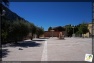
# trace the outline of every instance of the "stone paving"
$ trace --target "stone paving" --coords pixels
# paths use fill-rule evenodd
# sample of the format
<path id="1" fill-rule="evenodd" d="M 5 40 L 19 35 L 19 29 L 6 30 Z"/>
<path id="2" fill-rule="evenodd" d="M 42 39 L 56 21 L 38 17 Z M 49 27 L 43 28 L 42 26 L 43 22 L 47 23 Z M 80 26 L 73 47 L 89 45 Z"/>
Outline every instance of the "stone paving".
<path id="1" fill-rule="evenodd" d="M 29 40 L 24 41 L 24 43 L 20 43 L 19 45 L 14 45 L 3 47 L 2 46 L 2 50 L 4 50 L 3 55 L 4 53 L 2 60 L 5 61 L 84 61 L 85 57 L 85 54 L 92 54 L 92 38 L 67 38 L 67 37 L 63 40 L 64 39 L 60 40 L 56 37 L 52 38 L 51 38 L 44 40 L 46 39 L 36 39 L 38 40 L 34 39 L 33 41 Z M 20 47 L 22 50 L 19 50 Z"/>
<path id="2" fill-rule="evenodd" d="M 49 39 L 48 42 L 47 46 L 48 48 L 48 61 L 84 61 L 85 55 L 86 53 L 90 53 L 91 55 L 92 51 L 92 39 L 88 38 L 83 38 L 85 39 L 81 38 L 65 38 L 65 40 L 59 40 L 56 38 L 52 38 L 54 39 Z"/>

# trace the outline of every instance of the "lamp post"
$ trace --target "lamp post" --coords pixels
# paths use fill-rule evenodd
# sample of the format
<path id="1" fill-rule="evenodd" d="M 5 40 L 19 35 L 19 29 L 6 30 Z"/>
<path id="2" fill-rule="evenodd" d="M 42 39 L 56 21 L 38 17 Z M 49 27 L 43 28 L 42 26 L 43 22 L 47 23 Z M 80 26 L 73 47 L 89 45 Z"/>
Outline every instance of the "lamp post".
<path id="1" fill-rule="evenodd" d="M 74 32 L 74 26 L 72 27 L 73 29 L 73 37 L 75 37 Z"/>
<path id="2" fill-rule="evenodd" d="M 1 17 L 5 15 L 6 11 L 4 10 L 3 9 L 0 13 L 0 25 L 1 23 Z M 2 40 L 0 39 L 0 42 Z M 1 36 L 0 34 L 0 36 L 1 39 Z M 0 26 L 1 27 L 1 24 Z M 1 44 L 0 43 L 0 45 L 1 45 Z M 1 30 L 1 28 L 0 29 Z M 1 33 L 1 31 L 0 32 Z"/>
<path id="3" fill-rule="evenodd" d="M 68 33 L 67 32 L 67 27 L 66 30 L 66 38 L 67 36 Z"/>
<path id="4" fill-rule="evenodd" d="M 2 10 L 2 13 L 0 15 L 3 16 L 5 15 L 6 11 L 4 10 Z"/>

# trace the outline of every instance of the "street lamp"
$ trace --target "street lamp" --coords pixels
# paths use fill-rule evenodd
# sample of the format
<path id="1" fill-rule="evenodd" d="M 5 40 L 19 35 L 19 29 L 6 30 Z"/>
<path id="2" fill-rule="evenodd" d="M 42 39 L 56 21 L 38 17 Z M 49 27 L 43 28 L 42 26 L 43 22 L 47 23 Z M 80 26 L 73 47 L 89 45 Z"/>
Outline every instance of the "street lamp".
<path id="1" fill-rule="evenodd" d="M 5 10 L 2 10 L 1 16 L 4 16 L 6 12 Z"/>
<path id="2" fill-rule="evenodd" d="M 5 10 L 1 10 L 0 15 L 0 19 L 1 20 L 1 15 L 2 16 L 4 16 L 6 12 Z M 0 20 L 0 23 L 1 24 L 1 21 Z M 0 27 L 2 26 L 0 25 Z M 0 29 L 1 31 L 1 28 Z"/>
<path id="3" fill-rule="evenodd" d="M 66 33 L 65 31 L 66 35 L 65 33 L 66 37 L 67 37 L 68 32 L 67 31 L 67 26 L 66 28 Z"/>
<path id="4" fill-rule="evenodd" d="M 74 26 L 72 27 L 73 29 L 73 37 L 75 37 L 74 30 Z"/>

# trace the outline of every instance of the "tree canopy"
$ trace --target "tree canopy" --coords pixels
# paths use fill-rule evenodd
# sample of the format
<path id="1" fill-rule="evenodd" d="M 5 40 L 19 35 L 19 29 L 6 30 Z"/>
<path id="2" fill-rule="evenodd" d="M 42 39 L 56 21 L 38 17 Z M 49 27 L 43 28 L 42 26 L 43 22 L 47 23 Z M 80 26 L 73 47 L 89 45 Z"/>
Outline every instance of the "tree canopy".
<path id="1" fill-rule="evenodd" d="M 74 33 L 77 35 L 79 35 L 87 33 L 89 30 L 88 29 L 88 25 L 86 23 L 83 23 L 79 24 L 75 26 L 74 27 L 70 25 L 70 24 L 65 26 L 65 27 L 67 34 L 67 35 L 72 36 L 73 32 L 73 28 L 74 29 Z"/>
<path id="2" fill-rule="evenodd" d="M 49 26 L 48 31 L 52 30 L 52 27 L 50 27 Z"/>
<path id="3" fill-rule="evenodd" d="M 36 32 L 38 39 L 40 36 L 41 35 L 45 32 L 44 31 L 43 27 L 37 27 L 37 32 Z"/>
<path id="4" fill-rule="evenodd" d="M 59 26 L 54 28 L 53 29 L 53 30 L 58 31 L 65 31 L 65 28 L 61 26 Z"/>
<path id="5" fill-rule="evenodd" d="M 82 23 L 79 27 L 78 31 L 79 31 L 80 34 L 86 34 L 89 30 L 88 29 L 88 25 L 84 23 Z"/>
<path id="6" fill-rule="evenodd" d="M 21 40 L 23 40 L 24 36 L 25 37 L 30 33 L 32 33 L 32 38 L 34 34 L 37 34 L 39 36 L 44 33 L 44 29 L 41 27 L 39 27 L 28 21 L 23 18 L 22 18 L 15 13 L 9 10 L 7 7 L 3 6 L 3 7 L 7 13 L 10 13 L 8 14 L 7 14 L 3 16 L 2 15 L 1 29 L 1 39 L 2 43 L 13 42 L 17 42 Z M 11 12 L 11 17 L 10 15 Z"/>

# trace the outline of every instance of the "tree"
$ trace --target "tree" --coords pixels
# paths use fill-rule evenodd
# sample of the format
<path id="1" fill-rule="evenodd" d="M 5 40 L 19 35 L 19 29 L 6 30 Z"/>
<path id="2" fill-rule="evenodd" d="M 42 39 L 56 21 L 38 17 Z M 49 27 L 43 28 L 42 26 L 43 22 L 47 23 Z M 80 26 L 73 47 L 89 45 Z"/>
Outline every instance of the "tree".
<path id="1" fill-rule="evenodd" d="M 8 35 L 7 30 L 4 29 L 0 29 L 1 30 L 0 33 L 1 33 L 1 36 L 0 37 L 1 37 L 1 41 L 4 42 L 8 41 L 6 40 L 7 39 L 7 35 Z M 0 2 L 0 17 L 1 17 L 2 13 L 3 10 L 2 10 L 3 7 L 2 7 L 3 6 L 2 3 Z M 2 0 L 2 2 L 4 2 L 5 5 L 8 6 L 9 2 L 8 0 Z M 2 24 L 4 24 L 5 22 L 2 23 L 2 24 L 1 24 L 1 21 L 0 22 L 1 25 L 0 26 L 2 26 Z M 0 19 L 1 20 L 1 18 Z M 3 20 L 4 21 L 4 20 Z"/>
<path id="2" fill-rule="evenodd" d="M 53 28 L 55 31 L 65 31 L 65 28 L 64 28 L 60 26 Z"/>
<path id="3" fill-rule="evenodd" d="M 52 30 L 52 27 L 50 27 L 49 26 L 48 31 Z"/>
<path id="4" fill-rule="evenodd" d="M 11 30 L 9 34 L 9 39 L 10 39 L 16 43 L 18 42 L 16 41 L 19 41 L 23 39 L 24 37 L 28 35 L 29 31 L 28 24 L 27 26 L 28 23 L 23 22 L 25 21 L 19 21 L 21 20 L 17 21 L 19 20 L 15 21 L 14 21 L 11 27 Z"/>
<path id="5" fill-rule="evenodd" d="M 73 29 L 71 25 L 69 24 L 70 25 L 66 25 L 65 27 L 67 34 L 67 36 L 72 36 L 73 32 Z"/>
<path id="6" fill-rule="evenodd" d="M 32 35 L 31 39 L 33 39 L 34 34 L 36 34 L 37 29 L 36 31 L 37 27 L 32 23 L 27 24 L 29 25 L 29 33 L 32 33 Z"/>
<path id="7" fill-rule="evenodd" d="M 8 36 L 10 29 L 9 29 L 11 25 L 11 20 L 9 20 L 6 18 L 2 17 L 1 28 L 1 42 L 3 43 L 7 42 Z"/>
<path id="8" fill-rule="evenodd" d="M 88 25 L 85 23 L 81 23 L 83 24 L 78 24 L 75 28 L 75 33 L 77 36 L 81 36 L 82 34 L 86 34 L 89 30 L 88 29 Z"/>
<path id="9" fill-rule="evenodd" d="M 3 29 L 4 30 L 0 29 L 1 31 L 0 30 L 1 35 L 0 38 L 1 36 L 1 41 L 4 42 L 6 42 L 7 35 L 8 35 L 7 31 Z M 3 11 L 3 6 L 1 2 L 0 3 L 0 18 L 3 14 L 4 16 L 5 11 L 4 9 Z M 2 3 L 3 1 L 5 5 L 8 6 L 9 6 L 9 1 L 7 0 L 2 0 Z M 1 25 L 2 26 L 1 22 L 0 20 L 0 25 L 1 23 L 0 27 Z M 4 11 L 4 13 L 2 12 Z M 0 19 L 1 20 L 1 17 Z M 3 21 L 3 23 L 4 23 L 4 22 Z"/>
<path id="10" fill-rule="evenodd" d="M 86 34 L 89 30 L 88 29 L 88 25 L 84 23 L 82 23 L 79 28 L 79 33 L 82 34 Z"/>
<path id="11" fill-rule="evenodd" d="M 34 24 L 32 27 L 32 38 L 35 33 L 36 35 L 37 29 L 37 28 Z"/>
<path id="12" fill-rule="evenodd" d="M 36 32 L 38 39 L 40 36 L 41 35 L 44 33 L 44 29 L 41 27 L 37 27 L 37 32 Z"/>

